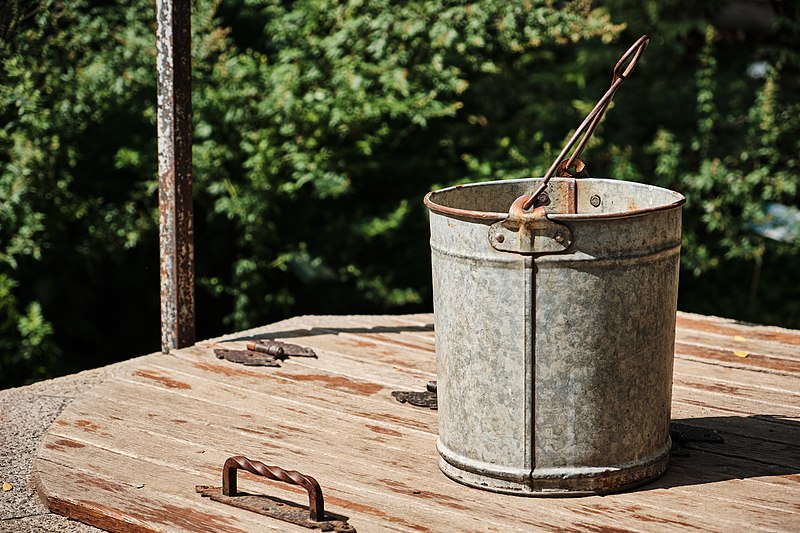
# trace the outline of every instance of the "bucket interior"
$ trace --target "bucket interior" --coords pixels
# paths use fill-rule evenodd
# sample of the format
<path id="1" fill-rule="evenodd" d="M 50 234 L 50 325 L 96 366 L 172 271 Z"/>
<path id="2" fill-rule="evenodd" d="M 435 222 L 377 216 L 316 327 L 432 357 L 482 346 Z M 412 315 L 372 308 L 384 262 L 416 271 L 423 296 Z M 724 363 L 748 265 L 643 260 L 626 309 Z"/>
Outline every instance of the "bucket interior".
<path id="1" fill-rule="evenodd" d="M 686 202 L 684 196 L 674 191 L 642 183 L 600 178 L 574 179 L 576 194 L 576 213 L 563 212 L 554 206 L 546 209 L 551 219 L 597 218 L 622 218 L 647 213 L 652 211 L 675 208 Z M 493 219 L 499 220 L 505 218 L 512 203 L 520 196 L 531 192 L 541 179 L 521 179 L 496 181 L 456 186 L 432 192 L 426 197 L 426 203 L 431 210 L 450 215 L 468 218 Z M 548 188 L 573 180 L 569 178 L 553 178 Z"/>

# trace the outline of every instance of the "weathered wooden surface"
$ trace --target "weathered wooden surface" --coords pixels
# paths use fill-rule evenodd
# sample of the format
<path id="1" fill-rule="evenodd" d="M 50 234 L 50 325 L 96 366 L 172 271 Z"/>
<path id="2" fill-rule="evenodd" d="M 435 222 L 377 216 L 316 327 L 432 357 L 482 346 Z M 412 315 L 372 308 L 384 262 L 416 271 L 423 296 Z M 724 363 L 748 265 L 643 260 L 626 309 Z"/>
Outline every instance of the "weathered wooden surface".
<path id="1" fill-rule="evenodd" d="M 676 531 L 700 529 L 718 531 L 800 531 L 800 332 L 742 325 L 720 319 L 679 314 L 675 361 L 673 419 L 687 426 L 717 431 L 725 442 L 691 442 L 673 456 L 666 476 L 631 493 L 571 499 L 533 499 L 500 495 L 464 487 L 444 477 L 438 470 L 436 448 L 437 412 L 397 403 L 390 393 L 394 390 L 423 390 L 427 381 L 435 378 L 432 315 L 386 316 L 300 317 L 164 355 L 150 355 L 126 373 L 95 388 L 67 408 L 49 430 L 38 453 L 35 471 L 39 490 L 51 510 L 114 531 L 311 531 L 204 499 L 195 493 L 195 484 L 220 485 L 220 467 L 228 456 L 240 455 L 314 476 L 323 487 L 327 511 L 347 516 L 360 533 L 380 531 L 474 532 L 543 531 Z M 214 358 L 213 347 L 244 348 L 246 338 L 275 338 L 313 348 L 320 358 L 290 358 L 280 368 L 246 367 Z M 240 472 L 239 489 L 307 504 L 303 490 Z"/>

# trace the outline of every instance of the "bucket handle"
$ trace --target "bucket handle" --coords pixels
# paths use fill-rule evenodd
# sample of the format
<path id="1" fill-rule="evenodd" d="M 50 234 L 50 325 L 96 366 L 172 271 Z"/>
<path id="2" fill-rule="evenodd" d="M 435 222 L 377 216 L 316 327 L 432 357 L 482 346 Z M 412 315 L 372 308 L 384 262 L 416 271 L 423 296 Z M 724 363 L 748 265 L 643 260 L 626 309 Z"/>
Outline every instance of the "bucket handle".
<path id="1" fill-rule="evenodd" d="M 522 207 L 527 211 L 532 207 L 535 201 L 547 186 L 549 181 L 557 169 L 567 170 L 577 163 L 578 172 L 583 170 L 583 163 L 578 158 L 585 147 L 616 92 L 635 67 L 649 42 L 648 35 L 642 35 L 622 56 L 614 67 L 611 86 L 586 117 L 566 144 L 545 174 L 535 191 L 528 195 Z M 578 140 L 582 136 L 580 142 L 568 160 L 564 160 L 566 155 Z"/>

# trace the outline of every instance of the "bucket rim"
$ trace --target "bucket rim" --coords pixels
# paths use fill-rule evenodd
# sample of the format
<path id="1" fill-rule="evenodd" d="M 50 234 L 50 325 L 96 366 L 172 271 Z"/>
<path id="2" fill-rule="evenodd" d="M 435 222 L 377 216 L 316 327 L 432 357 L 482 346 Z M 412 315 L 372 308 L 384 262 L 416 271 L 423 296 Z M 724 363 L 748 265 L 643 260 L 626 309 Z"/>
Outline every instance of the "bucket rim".
<path id="1" fill-rule="evenodd" d="M 624 219 L 646 215 L 651 213 L 671 210 L 683 206 L 686 202 L 685 196 L 675 191 L 645 183 L 605 178 L 580 178 L 577 182 L 609 182 L 618 183 L 622 182 L 666 192 L 676 196 L 675 201 L 663 205 L 612 213 L 548 213 L 547 218 L 554 221 L 594 220 Z M 435 202 L 433 196 L 460 189 L 507 183 L 536 182 L 543 178 L 521 178 L 523 179 L 500 180 L 463 184 L 448 187 L 428 192 L 424 198 L 424 203 L 430 211 L 446 216 L 496 222 L 508 218 L 508 212 L 496 212 L 480 211 L 457 208 L 442 205 Z"/>

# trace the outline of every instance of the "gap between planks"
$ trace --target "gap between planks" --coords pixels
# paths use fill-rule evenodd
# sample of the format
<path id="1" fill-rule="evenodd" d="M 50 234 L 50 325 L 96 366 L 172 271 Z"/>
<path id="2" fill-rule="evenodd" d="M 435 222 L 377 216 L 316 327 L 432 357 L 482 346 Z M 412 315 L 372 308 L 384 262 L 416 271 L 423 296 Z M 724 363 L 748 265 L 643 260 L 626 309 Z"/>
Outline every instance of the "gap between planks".
<path id="1" fill-rule="evenodd" d="M 321 385 L 315 383 L 311 387 L 321 390 L 325 390 Z M 374 405 L 379 406 L 377 405 L 384 406 L 386 404 L 382 401 L 379 402 L 372 405 Z M 342 398 L 344 398 L 348 396 L 348 395 L 353 396 L 355 396 L 349 393 L 342 393 Z M 326 371 L 325 369 L 321 369 L 313 367 L 307 367 L 310 368 L 314 368 L 315 371 Z M 291 383 L 299 383 L 289 379 L 285 380 Z M 170 369 L 166 368 L 162 369 L 167 372 L 171 371 Z M 421 436 L 428 434 L 425 432 L 421 432 Z M 365 399 L 362 397 L 358 397 L 361 401 Z M 723 499 L 726 497 L 722 496 L 719 496 L 719 498 Z M 174 394 L 178 392 L 176 391 L 170 391 Z M 205 381 L 215 381 L 213 380 L 205 379 L 207 380 Z M 416 411 L 416 409 L 413 409 L 412 412 Z M 186 396 L 187 398 L 191 398 L 190 396 Z M 340 374 L 343 375 L 347 376 L 347 374 Z M 361 336 L 359 335 L 355 335 L 354 333 L 354 336 Z M 366 336 L 367 339 L 370 336 Z M 670 489 L 671 491 L 674 489 Z M 407 408 L 410 409 L 412 408 Z M 674 523 L 673 526 L 674 528 Z"/>
<path id="2" fill-rule="evenodd" d="M 693 504 L 691 501 L 683 502 L 683 505 L 676 505 L 677 499 L 674 494 L 669 497 L 669 507 L 675 510 L 678 508 L 687 507 L 681 511 L 690 516 L 693 513 L 686 513 L 687 509 L 689 512 L 693 508 Z M 646 507 L 650 507 L 642 496 L 642 493 L 633 493 L 637 495 L 632 497 L 631 503 L 634 504 L 640 505 L 644 503 Z M 158 449 L 152 449 L 151 454 L 155 455 L 156 453 L 160 457 L 165 454 L 168 454 L 172 452 L 172 448 L 168 446 L 163 450 L 159 445 Z M 738 515 L 745 511 L 745 516 L 755 511 L 752 509 L 743 509 L 739 508 Z M 662 503 L 657 502 L 652 505 L 653 509 L 661 509 L 666 502 Z M 517 503 L 521 503 L 519 498 L 507 497 L 506 503 L 510 503 L 515 500 Z M 367 492 L 369 487 L 359 486 L 355 488 L 361 492 L 358 493 Z M 610 496 L 603 497 L 605 498 L 596 497 L 594 501 L 607 501 L 608 498 L 613 498 Z M 727 520 L 716 520 L 712 523 L 718 524 L 716 525 L 727 523 Z M 386 497 L 386 494 L 380 494 L 378 499 L 381 500 Z M 761 525 L 764 526 L 764 529 L 769 530 L 769 527 L 766 527 L 767 525 L 762 523 Z M 650 518 L 659 519 L 658 514 Z M 336 465 L 333 466 L 335 472 L 339 472 L 336 469 Z M 666 520 L 666 517 L 662 516 L 660 520 Z M 699 519 L 704 517 L 697 516 L 694 518 Z M 738 502 L 738 505 L 742 506 L 742 502 Z M 480 493 L 484 496 L 489 493 Z M 74 428 L 73 432 L 77 432 L 78 430 Z M 477 504 L 476 507 L 479 508 L 481 504 Z M 709 527 L 708 522 L 704 526 Z M 473 491 L 473 489 L 466 489 L 469 491 Z M 538 505 L 533 503 L 532 503 L 529 505 Z M 418 489 L 423 487 L 414 487 Z M 464 500 L 461 497 L 459 501 Z M 537 502 L 540 506 L 543 504 Z M 552 508 L 549 512 L 553 512 Z M 323 477 L 317 476 L 321 479 Z M 648 516 L 646 514 L 642 516 Z M 534 525 L 533 523 L 528 525 Z M 730 523 L 732 526 L 733 522 Z M 527 500 L 529 502 L 532 500 Z M 663 500 L 662 496 L 661 500 Z"/>

